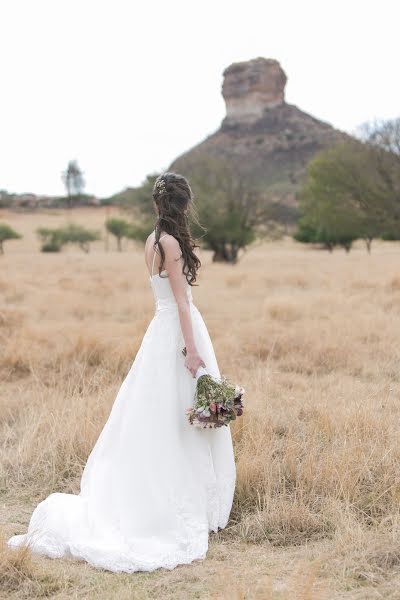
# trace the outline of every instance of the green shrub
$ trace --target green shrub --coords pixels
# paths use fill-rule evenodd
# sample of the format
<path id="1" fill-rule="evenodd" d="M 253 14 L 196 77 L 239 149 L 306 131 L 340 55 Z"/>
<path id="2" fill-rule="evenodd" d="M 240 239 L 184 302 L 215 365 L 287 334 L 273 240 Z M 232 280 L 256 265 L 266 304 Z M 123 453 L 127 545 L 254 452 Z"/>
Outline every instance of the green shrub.
<path id="1" fill-rule="evenodd" d="M 4 254 L 4 248 L 3 246 L 4 242 L 9 240 L 16 239 L 20 239 L 22 236 L 6 223 L 0 223 L 0 254 Z"/>
<path id="2" fill-rule="evenodd" d="M 49 241 L 51 242 L 44 243 L 41 247 L 41 251 L 44 252 L 60 252 L 61 250 L 61 246 L 57 243 L 53 241 Z"/>
<path id="3" fill-rule="evenodd" d="M 97 240 L 100 238 L 99 232 L 87 229 L 80 225 L 71 223 L 66 226 L 54 229 L 48 228 L 40 228 L 36 230 L 42 242 L 41 251 L 44 252 L 60 252 L 63 246 L 69 243 L 76 244 L 86 253 L 90 251 L 90 242 Z"/>
<path id="4" fill-rule="evenodd" d="M 80 225 L 71 223 L 63 228 L 58 229 L 58 234 L 62 245 L 69 244 L 67 243 L 77 244 L 84 252 L 88 253 L 90 249 L 90 243 L 99 239 L 100 239 L 100 235 L 98 231 L 90 230 Z"/>

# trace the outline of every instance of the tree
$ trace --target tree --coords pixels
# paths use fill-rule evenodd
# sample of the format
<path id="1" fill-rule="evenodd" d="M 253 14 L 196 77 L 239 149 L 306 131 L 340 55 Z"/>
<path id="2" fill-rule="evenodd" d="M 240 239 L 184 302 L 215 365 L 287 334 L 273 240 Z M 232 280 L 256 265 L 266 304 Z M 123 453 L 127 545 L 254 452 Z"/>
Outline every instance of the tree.
<path id="1" fill-rule="evenodd" d="M 119 218 L 114 217 L 106 220 L 105 224 L 106 230 L 116 237 L 117 241 L 117 247 L 118 251 L 122 251 L 122 246 L 121 242 L 124 237 L 129 237 L 130 233 L 132 233 L 131 224 L 127 220 Z"/>
<path id="2" fill-rule="evenodd" d="M 217 207 L 204 196 L 198 204 L 200 221 L 206 224 L 206 228 L 203 237 L 203 246 L 213 251 L 213 261 L 235 263 L 238 261 L 238 255 L 240 250 L 246 248 L 255 238 L 255 232 L 253 228 L 246 220 L 238 207 L 233 205 L 233 202 L 229 207 L 229 202 L 228 197 L 225 199 L 226 203 L 222 203 Z M 204 230 L 199 225 L 195 224 L 193 228 L 195 233 L 201 236 Z"/>
<path id="3" fill-rule="evenodd" d="M 277 224 L 276 215 L 280 208 L 279 203 L 275 202 L 264 192 L 255 186 L 245 175 L 241 174 L 226 160 L 214 157 L 204 157 L 197 160 L 190 177 L 190 181 L 196 202 L 198 218 L 194 220 L 193 229 L 195 235 L 201 237 L 204 246 L 213 251 L 213 261 L 221 261 L 235 264 L 239 259 L 239 252 L 246 249 L 257 237 L 279 237 L 281 233 Z"/>
<path id="4" fill-rule="evenodd" d="M 297 231 L 294 233 L 293 238 L 299 242 L 320 245 L 331 253 L 336 246 L 343 246 L 347 253 L 351 250 L 352 243 L 359 237 L 355 234 L 351 234 L 350 232 L 338 231 L 331 227 L 325 227 L 321 224 L 317 227 L 310 224 L 306 218 L 299 219 Z"/>
<path id="5" fill-rule="evenodd" d="M 322 232 L 336 246 L 336 240 L 348 250 L 350 241 L 358 238 L 364 238 L 369 252 L 372 240 L 391 228 L 399 216 L 399 209 L 386 178 L 382 173 L 381 166 L 382 162 L 381 151 L 369 143 L 363 143 L 357 140 L 349 140 L 321 152 L 309 163 L 307 171 L 307 181 L 300 194 L 300 207 L 303 217 L 302 223 L 310 226 L 318 232 Z"/>
<path id="6" fill-rule="evenodd" d="M 100 237 L 99 232 L 87 229 L 81 225 L 70 223 L 67 226 L 53 229 L 49 228 L 39 228 L 37 232 L 42 242 L 41 251 L 44 252 L 60 252 L 63 246 L 70 243 L 73 244 L 77 244 L 84 252 L 88 253 L 90 249 L 90 242 L 97 241 Z"/>
<path id="7" fill-rule="evenodd" d="M 375 146 L 400 157 L 400 117 L 390 120 L 376 120 L 362 124 L 359 129 L 359 135 L 361 139 Z"/>
<path id="8" fill-rule="evenodd" d="M 282 205 L 278 202 L 273 202 L 266 194 L 255 188 L 249 180 L 236 172 L 227 160 L 208 157 L 194 160 L 193 165 L 188 165 L 186 175 L 193 191 L 195 201 L 189 212 L 189 220 L 194 236 L 207 248 L 213 250 L 213 260 L 234 263 L 238 261 L 240 251 L 245 249 L 257 236 L 276 236 L 281 234 L 276 224 L 278 214 L 282 214 Z M 125 190 L 109 201 L 119 203 L 136 221 L 128 237 L 145 240 L 154 226 L 155 214 L 152 199 L 152 190 L 158 173 L 153 173 L 148 175 L 141 186 Z"/>
<path id="9" fill-rule="evenodd" d="M 76 160 L 71 160 L 68 164 L 67 168 L 62 174 L 62 179 L 64 184 L 66 188 L 67 193 L 68 207 L 71 208 L 72 207 L 73 199 L 78 197 L 82 194 L 85 187 L 85 181 L 81 170 Z"/>
<path id="10" fill-rule="evenodd" d="M 80 225 L 71 223 L 64 227 L 59 230 L 59 235 L 62 245 L 70 243 L 72 244 L 76 244 L 86 253 L 88 253 L 90 249 L 90 243 L 99 239 L 100 239 L 100 235 L 98 231 L 90 230 Z"/>
<path id="11" fill-rule="evenodd" d="M 0 223 L 0 254 L 4 254 L 4 248 L 3 246 L 4 242 L 9 240 L 16 239 L 21 239 L 22 236 L 7 224 L 3 223 Z"/>
<path id="12" fill-rule="evenodd" d="M 360 128 L 360 136 L 366 146 L 370 148 L 373 153 L 376 171 L 380 181 L 386 192 L 388 207 L 391 213 L 391 218 L 387 221 L 385 234 L 393 237 L 397 239 L 400 234 L 400 117 L 392 120 L 376 120 L 370 123 L 364 123 Z"/>

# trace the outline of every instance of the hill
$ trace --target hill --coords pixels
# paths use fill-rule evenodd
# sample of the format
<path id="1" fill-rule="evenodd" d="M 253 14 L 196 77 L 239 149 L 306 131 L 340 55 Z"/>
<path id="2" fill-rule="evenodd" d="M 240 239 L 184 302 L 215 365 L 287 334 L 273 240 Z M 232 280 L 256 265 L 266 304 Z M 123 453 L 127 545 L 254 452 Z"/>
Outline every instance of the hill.
<path id="1" fill-rule="evenodd" d="M 307 162 L 319 151 L 344 139 L 347 134 L 301 110 L 296 106 L 285 102 L 285 88 L 287 76 L 277 60 L 260 57 L 249 61 L 232 64 L 224 70 L 222 92 L 226 105 L 226 114 L 219 129 L 197 145 L 173 161 L 168 169 L 179 172 L 190 178 L 202 157 L 223 159 L 229 162 L 236 171 L 248 177 L 256 187 L 267 188 L 273 195 L 289 204 L 296 204 L 296 194 L 305 175 Z"/>

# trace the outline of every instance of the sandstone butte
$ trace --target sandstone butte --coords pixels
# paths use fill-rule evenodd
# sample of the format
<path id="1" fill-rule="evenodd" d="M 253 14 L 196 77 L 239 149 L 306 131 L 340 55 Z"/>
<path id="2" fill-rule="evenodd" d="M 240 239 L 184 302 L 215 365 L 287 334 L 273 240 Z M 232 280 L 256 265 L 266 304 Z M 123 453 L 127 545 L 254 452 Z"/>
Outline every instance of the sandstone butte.
<path id="1" fill-rule="evenodd" d="M 295 207 L 297 203 L 297 193 L 305 176 L 307 163 L 317 152 L 346 138 L 347 134 L 301 110 L 296 106 L 285 101 L 286 74 L 277 60 L 260 57 L 248 61 L 233 63 L 223 71 L 222 93 L 226 106 L 226 115 L 218 129 L 197 145 L 174 160 L 168 169 L 179 172 L 189 177 L 193 176 L 202 158 L 206 157 L 210 164 L 216 159 L 224 159 L 234 168 L 234 172 L 241 173 L 255 184 L 269 192 L 270 197 L 286 205 Z"/>

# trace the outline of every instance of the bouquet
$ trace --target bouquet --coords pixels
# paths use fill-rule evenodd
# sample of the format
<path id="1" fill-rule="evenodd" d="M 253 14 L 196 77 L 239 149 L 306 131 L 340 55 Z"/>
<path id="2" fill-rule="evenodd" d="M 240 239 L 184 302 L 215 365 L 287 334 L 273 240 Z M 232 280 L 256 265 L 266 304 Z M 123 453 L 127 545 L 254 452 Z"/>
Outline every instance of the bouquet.
<path id="1" fill-rule="evenodd" d="M 212 376 L 202 366 L 197 370 L 196 377 L 196 387 L 193 407 L 187 409 L 186 413 L 190 424 L 196 427 L 205 428 L 216 428 L 226 425 L 243 414 L 243 405 L 242 398 L 244 394 L 244 389 L 237 385 L 233 385 L 223 375 L 220 379 Z"/>

